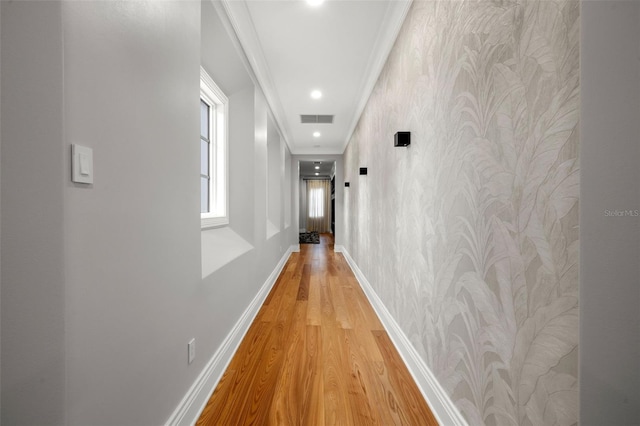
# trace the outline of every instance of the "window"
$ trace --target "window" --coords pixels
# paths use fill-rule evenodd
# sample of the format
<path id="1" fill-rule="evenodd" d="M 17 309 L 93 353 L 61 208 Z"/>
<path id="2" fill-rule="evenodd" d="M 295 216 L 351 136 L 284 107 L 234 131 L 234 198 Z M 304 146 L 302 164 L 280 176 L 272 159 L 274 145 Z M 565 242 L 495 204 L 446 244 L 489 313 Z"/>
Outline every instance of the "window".
<path id="1" fill-rule="evenodd" d="M 312 188 L 309 193 L 309 217 L 314 218 L 320 218 L 324 217 L 324 197 L 323 188 Z"/>
<path id="2" fill-rule="evenodd" d="M 326 179 L 310 179 L 306 181 L 307 187 L 307 213 L 306 228 L 307 232 L 317 231 L 318 232 L 329 232 L 331 223 L 330 212 L 331 198 L 329 181 Z"/>
<path id="3" fill-rule="evenodd" d="M 200 107 L 201 129 L 200 151 L 201 159 L 200 180 L 201 192 L 201 224 L 202 228 L 225 225 L 229 223 L 228 212 L 228 139 L 227 135 L 228 99 L 201 66 L 201 78 Z"/>

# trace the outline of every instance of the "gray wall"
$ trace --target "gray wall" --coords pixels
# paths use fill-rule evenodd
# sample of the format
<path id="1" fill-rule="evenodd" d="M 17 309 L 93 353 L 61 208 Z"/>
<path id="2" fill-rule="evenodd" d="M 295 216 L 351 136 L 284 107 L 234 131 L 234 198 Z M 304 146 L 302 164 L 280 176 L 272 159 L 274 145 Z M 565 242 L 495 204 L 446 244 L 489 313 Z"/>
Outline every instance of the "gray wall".
<path id="1" fill-rule="evenodd" d="M 195 168 L 200 153 L 193 143 L 199 123 L 193 100 L 199 95 L 200 37 L 200 8 L 197 2 L 165 2 L 153 5 L 142 2 L 64 2 L 63 6 L 64 52 L 65 154 L 71 142 L 93 147 L 95 180 L 91 187 L 73 184 L 64 176 L 66 303 L 67 415 L 69 424 L 160 424 L 167 418 L 172 406 L 203 367 L 207 352 L 199 320 L 203 315 L 194 298 L 201 284 L 198 199 Z M 203 350 L 190 367 L 185 361 L 185 346 L 192 336 Z"/>
<path id="2" fill-rule="evenodd" d="M 67 174 L 63 159 L 68 153 L 63 138 L 63 78 L 61 4 L 56 2 L 1 2 L 2 57 L 1 106 L 2 126 L 1 176 L 2 294 L 1 321 L 2 423 L 8 425 L 29 424 L 65 424 L 65 340 L 64 187 Z"/>
<path id="3" fill-rule="evenodd" d="M 297 232 L 289 226 L 266 241 L 267 201 L 265 191 L 255 184 L 266 181 L 268 168 L 284 174 L 289 152 L 270 160 L 266 154 L 266 125 L 268 108 L 210 2 L 140 2 L 2 2 L 2 150 L 1 154 L 2 236 L 2 419 L 5 424 L 161 424 L 166 421 L 293 242 Z M 254 247 L 203 278 L 200 262 L 208 260 L 202 251 L 199 209 L 199 158 L 198 137 L 199 68 L 202 63 L 230 99 L 230 229 Z M 90 187 L 74 184 L 69 181 L 69 149 L 74 142 L 94 149 L 95 182 Z M 196 360 L 187 364 L 187 341 L 196 338 Z"/>
<path id="4" fill-rule="evenodd" d="M 230 152 L 229 164 L 230 170 L 230 180 L 238 190 L 230 192 L 230 227 L 250 243 L 254 241 L 254 181 L 254 169 L 252 168 L 254 151 L 254 106 L 255 88 L 251 85 L 244 89 L 233 93 L 229 96 L 230 102 L 230 141 L 234 140 L 235 144 Z"/>
<path id="5" fill-rule="evenodd" d="M 284 139 L 279 135 L 278 163 L 280 164 L 279 170 L 276 171 L 279 175 L 279 186 L 277 190 L 278 195 L 277 199 L 280 199 L 279 216 L 280 226 L 283 230 L 291 227 L 291 213 L 292 209 L 291 202 L 291 154 Z M 297 235 L 297 231 L 291 228 L 289 232 L 289 237 L 293 236 L 296 241 Z"/>
<path id="6" fill-rule="evenodd" d="M 352 185 L 345 190 L 346 248 L 393 317 L 469 424 L 526 425 L 572 424 L 578 421 L 579 230 L 579 3 L 573 0 L 506 2 L 464 0 L 435 2 L 414 1 L 344 154 L 345 178 Z M 394 148 L 393 135 L 399 130 L 411 130 L 411 146 Z M 358 167 L 369 167 L 367 176 L 358 175 Z"/>
<path id="7" fill-rule="evenodd" d="M 577 52 L 576 36 L 580 34 L 580 105 L 579 145 L 573 138 L 563 153 L 563 162 L 572 157 L 578 145 L 580 152 L 579 226 L 576 222 L 575 209 L 550 235 L 556 234 L 561 230 L 565 237 L 579 241 L 579 330 L 574 326 L 566 328 L 568 324 L 576 324 L 575 307 L 571 309 L 571 323 L 566 315 L 553 320 L 548 316 L 549 324 L 554 323 L 554 332 L 565 329 L 564 337 L 549 345 L 547 353 L 566 351 L 568 342 L 579 342 L 570 355 L 571 364 L 565 359 L 555 365 L 554 369 L 570 367 L 570 377 L 566 370 L 555 376 L 563 381 L 555 382 L 553 395 L 548 395 L 552 382 L 545 378 L 535 381 L 536 387 L 546 381 L 546 389 L 537 389 L 527 404 L 530 414 L 545 406 L 544 416 L 562 415 L 569 424 L 576 420 L 578 411 L 581 425 L 637 425 L 640 418 L 640 250 L 640 200 L 638 160 L 640 156 L 638 137 L 640 133 L 640 63 L 638 58 L 640 34 L 640 3 L 633 1 L 583 1 L 581 5 L 579 20 L 575 21 L 576 14 L 567 13 L 577 4 L 571 2 L 561 3 L 564 23 L 577 22 L 579 26 L 570 26 L 566 36 L 558 38 L 548 37 L 547 42 L 556 43 L 555 58 L 568 46 L 572 45 L 572 56 Z M 390 310 L 403 320 L 403 301 L 407 299 L 402 291 L 394 293 L 393 288 L 385 288 L 383 283 L 398 280 L 399 274 L 392 274 L 390 279 L 380 279 L 388 268 L 376 255 L 377 244 L 372 244 L 360 235 L 368 220 L 375 221 L 368 213 L 363 213 L 358 221 L 348 218 L 362 208 L 384 212 L 385 204 L 375 204 L 384 200 L 396 209 L 402 200 L 395 201 L 402 189 L 397 191 L 385 189 L 385 182 L 392 182 L 395 175 L 403 176 L 402 170 L 411 167 L 410 159 L 420 155 L 422 147 L 412 146 L 405 155 L 401 150 L 372 156 L 378 138 L 364 130 L 363 144 L 350 144 L 345 157 L 348 179 L 358 180 L 346 194 L 347 235 L 351 226 L 357 226 L 352 240 L 347 241 L 347 247 L 372 283 L 382 295 Z M 397 248 L 393 248 L 393 239 L 383 247 L 392 247 L 392 254 L 385 250 L 385 256 L 392 256 L 408 245 L 407 255 L 413 257 L 410 267 L 424 259 L 428 262 L 444 262 L 448 257 L 439 257 L 428 249 L 443 235 L 450 239 L 460 231 L 447 233 L 442 225 L 447 215 L 435 214 L 436 226 L 429 226 L 429 238 L 417 243 L 412 239 L 400 238 Z M 437 68 L 424 73 L 424 79 L 416 91 L 406 90 L 408 102 L 423 102 L 427 117 L 448 106 L 439 89 L 451 89 L 456 87 L 435 84 L 430 80 L 439 76 L 446 80 L 447 74 L 439 74 Z M 427 345 L 426 358 L 446 388 L 460 381 L 453 373 L 454 382 L 447 380 L 452 371 L 451 358 L 438 356 L 437 348 L 429 349 Z M 449 114 L 432 124 L 422 116 L 418 122 L 405 124 L 425 133 L 415 140 L 431 147 L 441 125 L 448 125 L 447 121 L 457 117 Z M 404 60 L 416 56 L 396 52 L 404 46 L 401 34 L 385 72 L 392 73 L 404 67 L 408 70 L 401 75 L 411 78 L 419 74 L 411 66 L 421 62 Z M 450 46 L 456 44 L 452 40 L 436 37 L 420 38 L 418 30 L 410 42 L 413 53 L 423 48 L 420 43 L 435 43 L 429 50 L 431 56 L 438 52 L 437 42 L 448 41 Z M 424 306 L 419 306 L 419 313 L 409 312 L 405 330 L 410 337 L 421 332 L 410 321 L 418 322 L 426 316 Z M 410 205 L 401 209 L 412 223 L 413 229 L 422 226 L 421 221 L 433 215 L 431 209 L 425 209 L 425 214 L 417 215 Z M 351 174 L 358 164 L 365 165 L 375 163 L 379 171 L 371 170 L 368 179 L 359 179 Z M 395 221 L 386 216 L 380 226 L 373 227 L 383 239 L 388 224 L 402 227 L 406 219 Z M 437 283 L 452 276 L 448 273 L 435 278 L 435 286 L 426 287 L 437 297 L 448 297 L 450 293 L 438 289 Z M 376 121 L 376 116 L 369 106 L 365 113 L 364 127 L 373 122 L 368 129 L 376 129 L 377 123 L 386 123 L 387 119 Z M 435 198 L 439 204 L 458 189 L 451 184 L 444 192 L 426 197 L 427 201 Z M 409 179 L 395 186 L 403 189 L 421 176 L 423 168 L 418 168 L 407 175 Z M 438 164 L 428 164 L 433 155 L 426 155 L 419 159 L 430 169 L 436 170 L 439 180 L 448 175 L 438 171 Z M 457 10 L 447 33 L 454 33 L 456 23 L 466 20 L 462 10 Z M 473 411 L 457 390 L 452 398 L 463 407 L 466 415 Z M 498 170 L 488 156 L 483 158 L 484 166 L 476 169 L 484 172 Z M 575 355 L 579 348 L 579 392 L 575 392 Z M 481 286 L 476 283 L 474 293 L 469 293 L 469 297 L 477 300 L 481 310 L 487 308 L 478 296 Z M 458 325 L 444 314 L 443 319 L 447 321 L 446 332 L 455 332 Z M 493 383 L 494 394 L 490 408 L 498 407 L 498 387 Z M 394 97 L 383 93 L 380 95 L 382 109 Z M 500 139 L 505 133 L 489 131 L 489 140 Z M 457 149 L 447 140 L 446 148 L 440 151 L 441 155 Z M 438 187 L 425 180 L 424 191 L 432 192 Z M 565 246 L 560 253 L 576 254 L 575 243 L 573 247 Z M 415 284 L 433 279 L 429 274 L 414 274 L 421 277 Z M 513 395 L 518 396 L 529 387 L 524 381 Z M 566 187 L 566 194 L 575 197 L 576 180 L 572 188 Z M 539 362 L 548 356 L 540 352 L 536 359 L 536 368 L 542 366 Z M 576 64 L 564 68 L 562 72 L 570 74 L 577 69 Z M 505 113 L 501 112 L 502 130 L 508 128 Z M 487 175 L 479 173 L 479 180 L 472 181 L 482 186 Z M 407 200 L 418 198 L 421 190 L 417 187 Z M 402 78 L 394 78 L 393 87 L 402 86 Z M 471 423 L 480 424 L 487 419 L 472 417 Z M 417 349 L 423 349 L 424 342 L 414 338 Z M 461 245 L 450 253 L 449 260 L 460 252 Z M 529 280 L 532 275 L 521 277 L 515 275 L 512 284 L 523 278 Z M 551 335 L 551 330 L 542 332 L 543 326 L 541 321 L 539 335 Z M 464 2 L 450 2 L 455 7 L 464 8 Z M 569 284 L 576 281 L 564 281 L 562 291 L 566 291 Z M 457 164 L 463 164 L 464 157 L 456 155 Z M 516 261 L 509 266 L 515 272 L 519 266 Z M 551 24 L 553 19 L 542 19 L 539 23 Z M 478 3 L 489 11 L 491 3 Z M 433 93 L 438 94 L 437 102 L 430 102 Z M 394 239 L 398 240 L 398 230 L 392 228 Z M 486 57 L 477 56 L 478 60 L 486 65 Z M 394 115 L 387 112 L 384 116 L 393 121 Z M 538 85 L 527 90 L 540 90 L 542 86 Z M 410 114 L 399 113 L 397 117 L 409 117 Z M 480 145 L 487 142 L 477 139 L 474 143 Z M 495 185 L 490 192 L 502 191 Z M 383 179 L 376 179 L 377 173 L 384 174 Z M 469 222 L 472 229 L 479 222 Z M 494 85 L 493 90 L 497 92 L 502 88 Z M 383 196 L 377 196 L 376 191 L 383 191 Z M 443 67 L 447 62 L 435 61 Z M 431 17 L 431 11 L 421 16 Z M 410 105 L 413 111 L 423 111 Z M 544 420 L 537 424 L 551 424 Z M 579 239 L 574 237 L 579 228 Z M 503 299 L 492 299 L 491 304 Z M 378 99 L 374 89 L 373 100 Z M 395 167 L 386 167 L 390 161 Z M 559 93 L 555 86 L 552 93 Z M 529 25 L 526 19 L 521 25 Z M 492 24 L 493 29 L 502 28 Z M 527 4 L 536 6 L 536 1 Z M 461 205 L 452 205 L 458 210 Z M 551 2 L 540 2 L 542 6 Z M 536 57 L 532 49 L 529 54 Z M 447 307 L 439 306 L 443 312 Z M 549 68 L 546 73 L 555 72 Z M 431 26 L 423 26 L 428 31 Z"/>
<path id="8" fill-rule="evenodd" d="M 277 229 L 281 229 L 284 218 L 281 217 L 283 202 L 281 195 L 281 189 L 283 186 L 283 176 L 284 174 L 283 161 L 281 150 L 281 143 L 284 144 L 271 117 L 268 120 L 267 136 L 268 166 L 267 191 L 268 197 L 267 201 L 268 207 L 268 220 Z"/>
<path id="9" fill-rule="evenodd" d="M 307 202 L 306 197 L 307 193 L 306 188 L 306 182 L 301 176 L 298 181 L 298 185 L 299 189 L 298 193 L 299 195 L 299 209 L 298 207 L 299 213 L 298 215 L 299 219 L 299 230 L 306 229 L 307 207 Z"/>
<path id="10" fill-rule="evenodd" d="M 640 23 L 640 3 L 635 1 L 586 1 L 582 3 L 581 89 L 581 177 L 582 181 L 580 218 L 581 258 L 580 282 L 581 316 L 580 339 L 581 350 L 580 367 L 580 417 L 582 425 L 622 425 L 639 424 L 640 418 L 640 219 L 637 215 L 640 208 L 640 142 L 640 61 L 639 57 Z M 628 211 L 631 215 L 616 216 L 615 210 Z"/>
<path id="11" fill-rule="evenodd" d="M 1 251 L 1 151 L 2 153 L 1 145 L 2 147 L 1 140 L 1 106 L 0 109 L 0 253 Z M 0 6 L 0 99 L 2 98 L 1 83 L 1 27 L 1 23 L 2 9 Z M 1 360 L 0 362 L 0 414 L 2 411 L 2 403 L 1 405 L 2 397 L 2 387 Z M 1 254 L 0 256 L 0 334 L 1 332 L 1 287 L 1 276 L 2 278 L 1 269 Z M 1 336 L 0 339 L 0 354 L 2 353 L 1 348 Z M 1 422 L 1 414 L 0 416 L 0 424 Z"/>

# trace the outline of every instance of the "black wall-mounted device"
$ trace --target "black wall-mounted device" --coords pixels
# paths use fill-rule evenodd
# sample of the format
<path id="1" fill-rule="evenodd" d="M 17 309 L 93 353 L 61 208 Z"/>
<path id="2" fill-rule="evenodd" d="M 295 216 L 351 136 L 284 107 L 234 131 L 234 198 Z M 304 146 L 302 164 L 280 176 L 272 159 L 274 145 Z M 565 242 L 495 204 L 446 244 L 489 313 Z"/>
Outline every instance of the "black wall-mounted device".
<path id="1" fill-rule="evenodd" d="M 362 168 L 362 166 L 359 170 L 359 174 L 362 175 L 367 175 L 367 169 L 366 167 Z"/>
<path id="2" fill-rule="evenodd" d="M 402 132 L 397 132 L 394 136 L 394 146 L 397 147 L 404 147 L 410 145 L 411 141 L 410 140 L 410 132 L 406 131 L 400 131 Z"/>

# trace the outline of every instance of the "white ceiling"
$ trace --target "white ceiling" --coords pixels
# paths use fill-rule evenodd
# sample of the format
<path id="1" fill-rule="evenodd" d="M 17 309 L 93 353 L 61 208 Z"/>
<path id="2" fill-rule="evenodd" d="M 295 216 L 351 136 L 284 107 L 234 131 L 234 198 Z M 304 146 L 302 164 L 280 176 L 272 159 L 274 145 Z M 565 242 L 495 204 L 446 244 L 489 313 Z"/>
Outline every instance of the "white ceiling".
<path id="1" fill-rule="evenodd" d="M 224 8 L 270 105 L 279 128 L 293 154 L 342 154 L 358 120 L 401 26 L 410 4 L 410 0 L 328 0 L 314 8 L 302 0 L 223 0 Z M 333 124 L 300 124 L 300 114 L 335 114 Z M 320 89 L 324 96 L 318 100 L 311 99 L 310 91 Z M 319 138 L 312 137 L 315 130 L 322 134 Z"/>
<path id="2" fill-rule="evenodd" d="M 302 177 L 315 177 L 317 172 L 319 177 L 330 177 L 331 173 L 334 163 L 334 161 L 299 161 L 299 175 Z M 315 169 L 315 167 L 319 167 L 319 169 Z"/>

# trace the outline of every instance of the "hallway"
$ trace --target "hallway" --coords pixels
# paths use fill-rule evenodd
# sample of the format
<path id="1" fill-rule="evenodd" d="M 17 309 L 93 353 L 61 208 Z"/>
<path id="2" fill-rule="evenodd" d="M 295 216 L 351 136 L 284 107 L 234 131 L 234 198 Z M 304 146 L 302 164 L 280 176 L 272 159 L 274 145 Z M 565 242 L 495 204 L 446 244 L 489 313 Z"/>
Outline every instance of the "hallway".
<path id="1" fill-rule="evenodd" d="M 365 424 L 370 425 L 437 425 L 436 421 L 342 255 L 333 251 L 333 241 L 331 235 L 323 234 L 319 245 L 301 244 L 301 252 L 292 254 L 199 419 L 197 425 L 231 424 L 236 425 L 258 424 L 283 425 Z"/>

